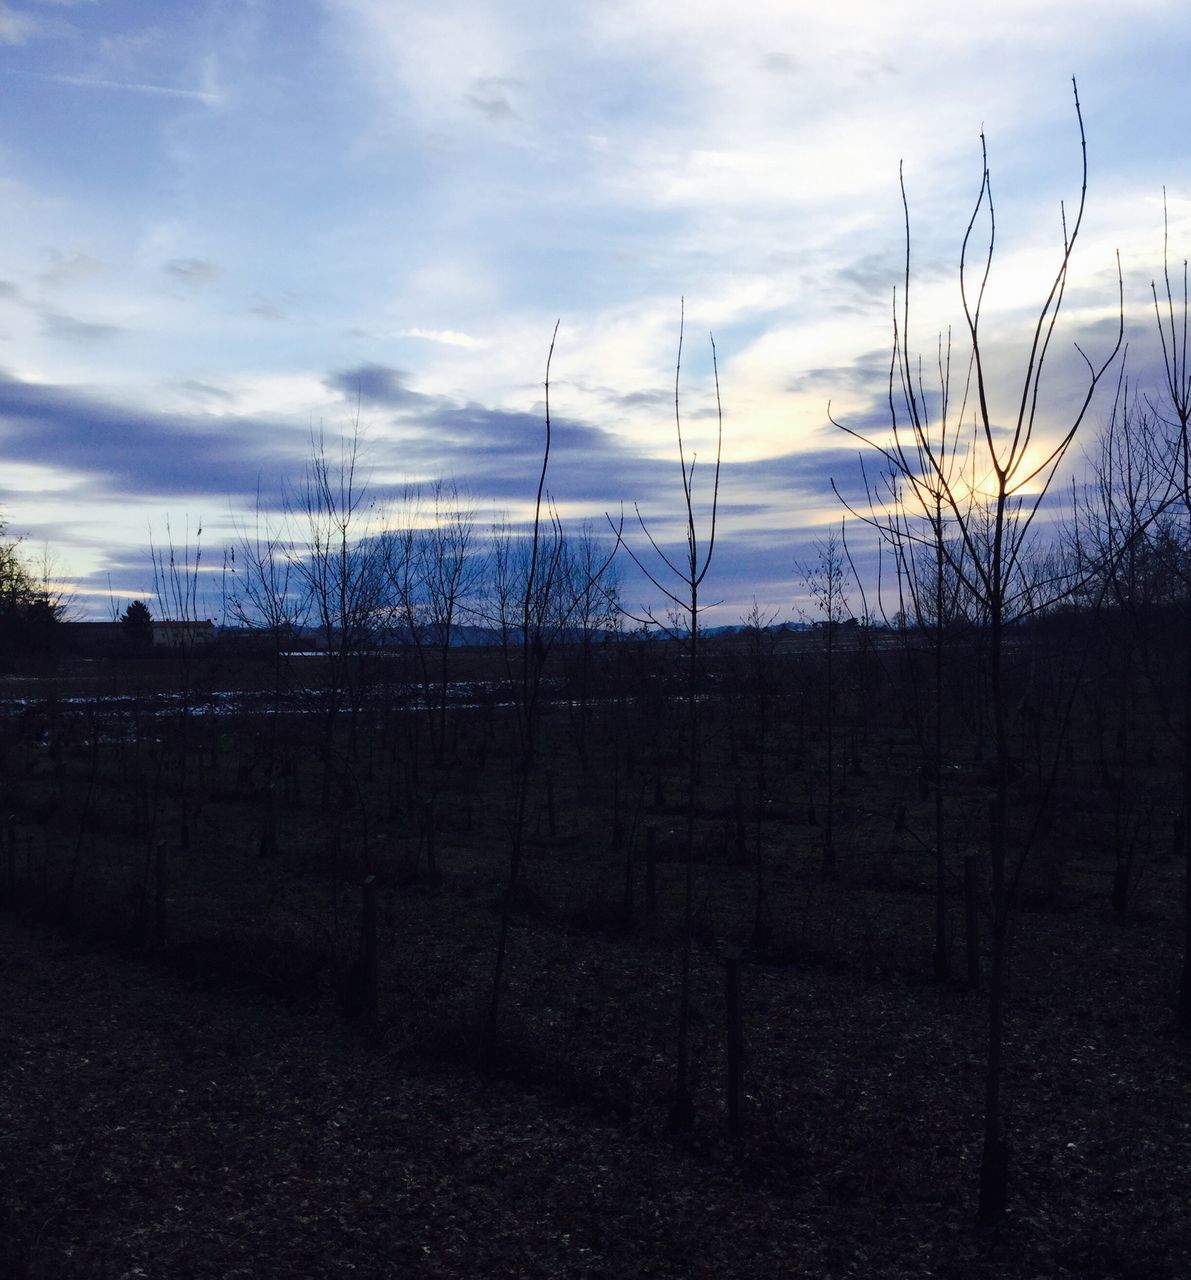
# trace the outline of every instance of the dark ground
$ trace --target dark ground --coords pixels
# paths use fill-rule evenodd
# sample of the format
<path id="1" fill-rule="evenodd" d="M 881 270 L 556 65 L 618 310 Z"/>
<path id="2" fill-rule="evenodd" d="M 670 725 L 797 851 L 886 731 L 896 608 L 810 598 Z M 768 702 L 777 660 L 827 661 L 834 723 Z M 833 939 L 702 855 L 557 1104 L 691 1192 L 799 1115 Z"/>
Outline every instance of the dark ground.
<path id="1" fill-rule="evenodd" d="M 1187 1048 L 1164 1031 L 1145 982 L 1098 1011 L 1088 1003 L 1057 1022 L 1049 991 L 1020 991 L 1015 1022 L 1015 1194 L 1007 1223 L 993 1232 L 971 1226 L 979 1088 L 980 1012 L 964 995 L 885 979 L 860 984 L 837 974 L 750 973 L 750 1036 L 784 1061 L 758 1063 L 750 1093 L 750 1135 L 737 1145 L 728 1140 L 709 1079 L 700 1092 L 709 1113 L 692 1137 L 668 1137 L 659 1098 L 638 1101 L 622 1079 L 612 1099 L 531 1062 L 489 1081 L 418 1042 L 376 1047 L 328 1010 L 298 1014 L 247 994 L 204 990 L 151 963 L 83 946 L 5 917 L 0 925 L 0 1066 L 1 1238 L 9 1277 L 628 1276 L 1185 1277 L 1191 1256 L 1186 1176 L 1191 1150 Z M 1082 978 L 1090 994 L 1119 958 L 1104 949 Z M 587 1056 L 591 1030 L 578 1030 L 575 1055 Z"/>
<path id="2" fill-rule="evenodd" d="M 113 789 L 107 822 L 84 842 L 82 783 L 62 784 L 54 769 L 84 778 L 85 742 L 59 767 L 47 738 L 11 748 L 8 798 L 19 795 L 19 909 L 0 912 L 0 1277 L 21 1280 L 325 1277 L 932 1277 L 1180 1280 L 1191 1275 L 1191 1047 L 1172 1030 L 1184 872 L 1155 809 L 1126 917 L 1110 911 L 1105 790 L 1091 746 L 1077 745 L 1050 844 L 1063 850 L 1063 892 L 1048 905 L 1043 877 L 1030 880 L 1014 928 L 1006 1090 L 1012 1146 L 1010 1213 L 996 1230 L 973 1226 L 983 1093 L 985 1000 L 964 989 L 960 897 L 950 894 L 953 980 L 930 981 L 931 858 L 890 820 L 897 802 L 908 801 L 910 828 L 925 829 L 931 806 L 914 791 L 911 745 L 872 736 L 863 773 L 840 775 L 838 879 L 819 875 L 820 828 L 805 813 L 812 740 L 789 743 L 762 834 L 773 931 L 764 948 L 749 949 L 754 868 L 732 852 L 735 769 L 723 723 L 708 723 L 709 755 L 700 795 L 692 1028 L 696 1128 L 683 1136 L 666 1131 L 674 1053 L 680 905 L 681 754 L 657 747 L 669 775 L 664 799 L 634 780 L 628 809 L 657 830 L 659 913 L 645 917 L 639 853 L 633 928 L 621 919 L 622 856 L 608 848 L 608 792 L 558 748 L 543 752 L 557 785 L 558 831 L 546 830 L 539 772 L 523 894 L 517 899 L 499 1068 L 485 1077 L 476 1070 L 474 1032 L 491 968 L 507 838 L 506 775 L 464 753 L 439 792 L 438 888 L 426 881 L 423 842 L 405 808 L 387 825 L 378 799 L 367 828 L 326 829 L 309 780 L 278 815 L 276 851 L 259 854 L 261 793 L 238 788 L 232 722 L 217 726 L 189 853 L 170 848 L 167 943 L 151 947 L 126 926 L 144 855 L 126 825 L 137 799 Z M 346 1017 L 340 1001 L 359 931 L 356 857 L 374 869 L 382 885 L 379 1036 Z M 745 1134 L 733 1141 L 725 1114 L 724 947 L 744 944 Z M 979 847 L 980 771 L 966 768 L 949 779 L 956 855 Z M 1162 752 L 1130 776 L 1160 799 L 1168 763 Z M 82 850 L 69 912 L 53 911 L 73 850 Z"/>

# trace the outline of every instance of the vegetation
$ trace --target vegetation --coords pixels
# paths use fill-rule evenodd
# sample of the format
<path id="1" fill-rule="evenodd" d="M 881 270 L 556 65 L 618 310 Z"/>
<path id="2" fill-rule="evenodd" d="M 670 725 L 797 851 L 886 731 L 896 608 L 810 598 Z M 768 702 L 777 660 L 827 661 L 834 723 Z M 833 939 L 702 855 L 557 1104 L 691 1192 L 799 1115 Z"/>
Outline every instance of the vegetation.
<path id="1" fill-rule="evenodd" d="M 6 526 L 0 521 L 0 664 L 10 665 L 21 660 L 43 660 L 53 655 L 56 644 L 56 625 L 64 614 L 67 602 L 46 580 L 40 580 L 22 552 L 21 543 L 5 538 Z"/>

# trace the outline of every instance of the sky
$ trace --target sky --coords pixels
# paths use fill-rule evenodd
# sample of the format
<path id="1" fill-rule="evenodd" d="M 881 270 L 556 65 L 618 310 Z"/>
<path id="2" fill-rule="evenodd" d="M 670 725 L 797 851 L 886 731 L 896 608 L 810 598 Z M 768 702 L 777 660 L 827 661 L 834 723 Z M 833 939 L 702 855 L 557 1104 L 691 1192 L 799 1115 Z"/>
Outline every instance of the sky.
<path id="1" fill-rule="evenodd" d="M 1158 369 L 1150 282 L 1162 269 L 1164 188 L 1175 267 L 1191 249 L 1191 186 L 1186 145 L 1191 8 L 1169 0 L 1084 0 L 1077 12 L 1056 3 L 853 0 L 848 4 L 685 0 L 189 0 L 0 0 L 0 513 L 33 554 L 47 549 L 81 616 L 107 617 L 153 589 L 149 545 L 197 534 L 212 578 L 258 506 L 279 513 L 298 491 L 313 439 L 360 431 L 362 468 L 379 511 L 410 486 L 448 477 L 468 492 L 479 522 L 526 516 L 540 467 L 547 352 L 559 321 L 550 373 L 551 495 L 568 523 L 627 513 L 626 533 L 643 562 L 656 564 L 634 509 L 665 546 L 684 512 L 673 415 L 680 318 L 684 327 L 680 405 L 688 449 L 697 455 L 694 509 L 705 536 L 717 421 L 710 338 L 713 333 L 724 423 L 719 526 L 703 597 L 715 622 L 737 622 L 752 604 L 787 618 L 806 606 L 799 567 L 844 513 L 830 486 L 857 493 L 857 446 L 830 418 L 876 434 L 885 428 L 892 299 L 906 264 L 898 165 L 904 171 L 912 234 L 911 340 L 929 361 L 948 325 L 960 332 L 959 250 L 980 186 L 983 129 L 997 207 L 996 253 L 983 321 L 995 416 L 1010 414 L 1033 325 L 1062 252 L 1061 206 L 1076 207 L 1082 171 L 1071 77 L 1077 77 L 1088 145 L 1089 195 L 1042 400 L 1042 425 L 1056 431 L 1078 395 L 1075 342 L 1093 356 L 1111 349 L 1117 321 L 1116 252 L 1123 266 L 1130 377 L 1155 386 Z M 626 559 L 625 602 L 641 610 L 660 598 Z M 1094 404 L 1082 433 L 1089 448 L 1110 406 Z"/>

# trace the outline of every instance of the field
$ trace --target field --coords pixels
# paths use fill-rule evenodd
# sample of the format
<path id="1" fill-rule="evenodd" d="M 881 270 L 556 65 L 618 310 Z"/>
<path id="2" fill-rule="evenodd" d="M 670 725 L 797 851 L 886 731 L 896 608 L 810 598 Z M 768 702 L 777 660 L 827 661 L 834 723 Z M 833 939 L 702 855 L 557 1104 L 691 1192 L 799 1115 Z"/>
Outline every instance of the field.
<path id="1" fill-rule="evenodd" d="M 1154 681 L 1121 681 L 1048 636 L 1015 649 L 1014 847 L 1027 852 L 1013 918 L 1005 1085 L 1010 1139 L 1010 1208 L 996 1229 L 974 1225 L 986 1048 L 988 752 L 982 690 L 965 660 L 949 673 L 944 785 L 947 975 L 934 974 L 935 774 L 927 768 L 914 655 L 850 634 L 825 669 L 822 637 L 712 644 L 697 678 L 695 787 L 691 795 L 683 654 L 675 643 L 632 643 L 558 656 L 525 756 L 517 686 L 492 650 L 451 653 L 449 681 L 423 689 L 408 655 L 385 655 L 337 671 L 328 657 L 271 662 L 219 655 L 77 664 L 6 688 L 2 960 L 0 1261 L 14 1277 L 533 1276 L 1184 1276 L 1191 1262 L 1185 1178 L 1191 1159 L 1191 1049 L 1175 1028 L 1185 870 L 1173 837 L 1179 754 Z M 690 1055 L 694 1126 L 671 1125 L 682 952 L 691 941 Z M 495 1041 L 483 1036 L 502 914 L 508 912 L 508 959 Z M 509 889 L 519 787 L 527 783 L 521 867 Z M 744 1044 L 739 1114 L 729 1111 L 732 1045 Z M 968 911 L 976 913 L 979 983 L 969 975 Z M 739 977 L 739 1018 L 731 1020 L 729 974 Z M 687 819 L 694 890 L 686 916 Z"/>

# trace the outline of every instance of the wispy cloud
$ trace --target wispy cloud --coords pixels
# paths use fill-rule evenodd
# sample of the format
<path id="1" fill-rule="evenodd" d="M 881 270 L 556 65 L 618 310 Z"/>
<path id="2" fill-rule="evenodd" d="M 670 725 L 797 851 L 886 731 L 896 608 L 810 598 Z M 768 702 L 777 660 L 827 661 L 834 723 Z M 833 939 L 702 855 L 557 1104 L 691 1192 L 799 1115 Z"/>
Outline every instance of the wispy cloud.
<path id="1" fill-rule="evenodd" d="M 507 77 L 495 76 L 479 77 L 472 81 L 471 89 L 466 96 L 469 103 L 490 120 L 496 122 L 512 119 L 517 119 L 519 114 L 512 103 L 509 90 L 519 85 L 520 81 Z"/>
<path id="2" fill-rule="evenodd" d="M 475 337 L 464 332 L 449 329 L 437 330 L 419 328 L 400 329 L 398 336 L 416 338 L 445 345 L 471 349 L 485 348 L 489 345 L 487 340 Z"/>
<path id="3" fill-rule="evenodd" d="M 38 19 L 32 15 L 14 10 L 7 4 L 0 1 L 0 44 L 17 45 L 24 44 L 42 29 L 42 25 Z"/>
<path id="4" fill-rule="evenodd" d="M 164 264 L 163 270 L 170 275 L 187 283 L 201 285 L 213 282 L 222 275 L 222 269 L 212 262 L 191 258 L 175 258 Z"/>
<path id="5" fill-rule="evenodd" d="M 37 275 L 38 282 L 43 286 L 52 287 L 75 283 L 97 274 L 103 269 L 103 263 L 91 254 L 83 252 L 65 253 L 57 249 L 48 250 L 49 266 Z"/>
<path id="6" fill-rule="evenodd" d="M 43 313 L 42 322 L 44 332 L 51 337 L 73 343 L 90 344 L 109 341 L 120 335 L 123 331 L 119 326 L 108 323 L 86 321 L 71 316 L 53 312 Z"/>
<path id="7" fill-rule="evenodd" d="M 198 101 L 210 106 L 218 106 L 222 101 L 221 95 L 215 90 L 190 88 L 134 81 L 118 80 L 61 73 L 47 73 L 25 72 L 26 75 L 73 87 L 106 91 L 123 92 Z M 4 37 L 3 14 L 0 12 L 0 41 Z"/>

